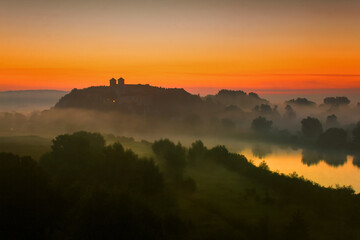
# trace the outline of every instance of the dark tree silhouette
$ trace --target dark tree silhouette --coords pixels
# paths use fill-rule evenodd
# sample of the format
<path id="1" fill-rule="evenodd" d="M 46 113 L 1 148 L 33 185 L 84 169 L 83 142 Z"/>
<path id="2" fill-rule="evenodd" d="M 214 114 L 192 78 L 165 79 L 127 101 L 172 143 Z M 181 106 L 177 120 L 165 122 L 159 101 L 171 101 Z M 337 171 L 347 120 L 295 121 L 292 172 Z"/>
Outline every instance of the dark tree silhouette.
<path id="1" fill-rule="evenodd" d="M 71 135 L 65 134 L 67 135 L 61 135 L 57 137 L 53 140 L 52 151 L 54 157 L 59 159 L 71 161 L 80 161 L 86 158 L 92 158 L 96 155 L 100 154 L 103 149 L 105 145 L 105 140 L 100 134 L 96 133 L 81 132 L 77 132 Z"/>
<path id="2" fill-rule="evenodd" d="M 238 90 L 231 90 L 224 89 L 220 90 L 217 94 L 219 96 L 246 96 L 246 93 L 244 91 Z"/>
<path id="3" fill-rule="evenodd" d="M 359 204 L 359 195 L 349 186 L 331 188 L 321 186 L 294 173 L 289 175 L 271 171 L 264 161 L 257 167 L 243 155 L 229 152 L 225 146 L 216 146 L 208 150 L 201 141 L 197 141 L 187 148 L 167 140 L 161 140 L 154 143 L 153 148 L 156 162 L 149 158 L 140 157 L 118 143 L 106 146 L 102 137 L 96 134 L 82 132 L 57 137 L 49 153 L 38 163 L 29 158 L 0 153 L 0 239 L 145 239 L 269 239 L 312 239 L 320 236 L 325 239 L 358 239 L 360 233 L 358 227 L 360 213 Z M 321 159 L 332 166 L 338 166 L 346 162 L 346 154 L 339 151 L 320 151 Z M 193 195 L 189 195 L 197 190 L 196 182 L 188 176 L 194 176 L 199 183 L 199 191 Z M 162 166 L 167 179 L 163 175 L 158 164 Z M 352 164 L 359 165 L 356 156 Z M 293 209 L 301 209 L 292 215 Z M 194 164 L 186 164 L 189 160 Z"/>
<path id="4" fill-rule="evenodd" d="M 40 169 L 35 161 L 28 157 L 20 157 L 12 154 L 0 153 L 0 239 L 49 239 L 59 220 L 65 207 L 61 198 L 49 187 L 49 181 L 44 172 Z"/>
<path id="5" fill-rule="evenodd" d="M 194 142 L 189 149 L 188 154 L 188 158 L 190 162 L 195 162 L 199 160 L 203 159 L 207 151 L 207 149 L 204 145 L 202 141 L 198 140 L 199 141 Z"/>
<path id="6" fill-rule="evenodd" d="M 232 111 L 236 111 L 240 109 L 235 105 L 231 104 L 231 105 L 225 107 L 225 111 L 230 111 L 228 112 Z"/>
<path id="7" fill-rule="evenodd" d="M 324 100 L 324 104 L 325 104 L 333 106 L 337 106 L 348 105 L 350 104 L 350 100 L 346 97 L 342 96 L 344 97 L 326 97 Z"/>
<path id="8" fill-rule="evenodd" d="M 324 162 L 330 166 L 337 167 L 344 165 L 347 161 L 347 154 L 340 151 L 335 151 L 329 150 L 322 153 Z"/>
<path id="9" fill-rule="evenodd" d="M 153 151 L 158 157 L 162 161 L 162 165 L 164 169 L 166 176 L 170 178 L 176 182 L 182 181 L 183 177 L 183 173 L 186 166 L 186 152 L 184 147 L 180 143 L 176 145 L 168 139 L 162 139 L 164 140 L 155 141 L 152 147 Z"/>
<path id="10" fill-rule="evenodd" d="M 303 98 L 298 98 L 296 99 L 292 99 L 288 101 L 286 101 L 286 103 L 292 105 L 305 106 L 309 107 L 310 106 L 315 106 L 316 104 L 317 103 L 307 100 L 309 99 Z"/>
<path id="11" fill-rule="evenodd" d="M 255 131 L 255 132 L 262 133 L 268 133 L 271 129 L 272 125 L 272 121 L 268 120 L 265 118 L 260 116 L 252 121 L 251 125 L 251 129 Z"/>
<path id="12" fill-rule="evenodd" d="M 248 92 L 248 96 L 258 99 L 260 99 L 259 95 L 253 92 L 250 92 L 249 94 Z"/>
<path id="13" fill-rule="evenodd" d="M 291 106 L 291 105 L 288 104 L 287 106 L 286 104 L 284 117 L 287 119 L 291 120 L 296 118 L 296 113 Z"/>
<path id="14" fill-rule="evenodd" d="M 252 147 L 252 152 L 254 156 L 259 158 L 260 159 L 264 158 L 272 153 L 272 151 L 271 146 L 267 145 L 256 145 Z"/>
<path id="15" fill-rule="evenodd" d="M 53 140 L 52 148 L 51 152 L 43 156 L 40 162 L 41 166 L 53 176 L 53 180 L 60 185 L 67 184 L 71 184 L 81 179 L 81 181 L 86 181 L 90 178 L 87 174 L 94 165 L 96 161 L 103 159 L 103 152 L 105 145 L 105 140 L 99 133 L 77 132 L 71 135 L 68 134 L 60 135 Z"/>
<path id="16" fill-rule="evenodd" d="M 360 122 L 358 122 L 352 132 L 353 137 L 353 141 L 357 144 L 360 144 Z"/>
<path id="17" fill-rule="evenodd" d="M 345 148 L 347 145 L 347 134 L 345 130 L 340 128 L 330 128 L 320 135 L 317 142 L 318 146 L 322 147 L 323 148 L 327 148 L 334 149 L 334 148 L 338 149 Z"/>
<path id="18" fill-rule="evenodd" d="M 329 115 L 326 120 L 326 123 L 325 124 L 326 128 L 334 128 L 339 127 L 340 124 L 339 123 L 337 116 L 334 114 L 330 115 Z"/>
<path id="19" fill-rule="evenodd" d="M 320 121 L 318 119 L 310 117 L 306 118 L 301 121 L 302 127 L 301 127 L 303 135 L 306 137 L 311 138 L 317 138 L 323 131 L 322 125 Z"/>
<path id="20" fill-rule="evenodd" d="M 360 168 L 360 156 L 359 155 L 355 155 L 357 156 L 354 156 L 353 161 L 353 165 L 359 168 Z"/>
<path id="21" fill-rule="evenodd" d="M 316 150 L 303 149 L 302 154 L 302 163 L 308 166 L 315 165 L 316 165 L 321 161 L 322 157 L 321 153 Z"/>
<path id="22" fill-rule="evenodd" d="M 278 114 L 277 110 L 277 106 L 274 106 L 273 108 L 268 104 L 263 104 L 255 106 L 254 111 L 261 114 Z"/>

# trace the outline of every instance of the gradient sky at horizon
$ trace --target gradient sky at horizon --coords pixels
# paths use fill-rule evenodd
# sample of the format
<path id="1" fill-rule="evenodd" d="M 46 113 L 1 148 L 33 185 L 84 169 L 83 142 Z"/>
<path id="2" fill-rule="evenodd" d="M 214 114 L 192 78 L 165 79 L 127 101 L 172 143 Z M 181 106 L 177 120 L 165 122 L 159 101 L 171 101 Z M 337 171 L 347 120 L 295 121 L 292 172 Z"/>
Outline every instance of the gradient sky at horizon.
<path id="1" fill-rule="evenodd" d="M 193 89 L 227 88 L 265 91 L 322 91 L 326 89 L 360 89 L 360 1 L 350 0 L 273 0 L 228 0 L 218 1 L 212 0 L 184 1 L 159 0 L 155 1 L 139 0 L 129 1 L 101 0 L 72 0 L 54 1 L 0 0 L 0 90 L 35 89 L 68 89 L 107 84 L 108 78 L 124 76 L 128 83 L 139 83 L 170 87 L 182 87 Z"/>

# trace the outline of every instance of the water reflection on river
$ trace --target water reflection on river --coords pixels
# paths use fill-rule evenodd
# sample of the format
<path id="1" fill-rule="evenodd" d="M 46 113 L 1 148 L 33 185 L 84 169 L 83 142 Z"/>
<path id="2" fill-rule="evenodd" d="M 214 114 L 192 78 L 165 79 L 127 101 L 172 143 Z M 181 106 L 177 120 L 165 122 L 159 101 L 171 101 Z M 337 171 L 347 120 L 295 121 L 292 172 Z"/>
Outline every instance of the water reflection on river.
<path id="1" fill-rule="evenodd" d="M 356 156 L 351 156 L 341 152 L 333 151 L 321 151 L 313 149 L 295 149 L 290 147 L 256 142 L 248 142 L 225 139 L 204 139 L 205 146 L 212 147 L 219 144 L 224 145 L 232 152 L 236 152 L 245 155 L 249 160 L 253 161 L 255 165 L 259 165 L 260 162 L 265 161 L 272 171 L 276 171 L 287 174 L 296 172 L 308 179 L 318 183 L 323 186 L 352 185 L 356 192 L 360 193 L 360 155 Z"/>
<path id="2" fill-rule="evenodd" d="M 326 152 L 315 150 L 284 148 L 263 144 L 253 144 L 252 146 L 248 146 L 238 151 L 252 161 L 257 165 L 263 160 L 267 163 L 271 170 L 287 174 L 295 171 L 306 178 L 325 186 L 346 185 L 352 185 L 357 192 L 360 192 L 360 156 L 350 156 L 345 153 L 330 151 Z"/>
<path id="3" fill-rule="evenodd" d="M 351 156 L 338 151 L 322 151 L 314 149 L 297 149 L 287 146 L 251 141 L 246 141 L 224 138 L 205 138 L 201 139 L 208 148 L 218 145 L 224 145 L 231 152 L 236 152 L 244 155 L 256 165 L 258 166 L 260 162 L 265 161 L 271 170 L 286 174 L 296 172 L 300 175 L 321 185 L 326 186 L 330 186 L 343 185 L 347 186 L 351 185 L 357 193 L 360 193 L 360 154 L 356 156 Z M 190 146 L 197 139 L 193 138 L 172 139 L 178 141 Z"/>

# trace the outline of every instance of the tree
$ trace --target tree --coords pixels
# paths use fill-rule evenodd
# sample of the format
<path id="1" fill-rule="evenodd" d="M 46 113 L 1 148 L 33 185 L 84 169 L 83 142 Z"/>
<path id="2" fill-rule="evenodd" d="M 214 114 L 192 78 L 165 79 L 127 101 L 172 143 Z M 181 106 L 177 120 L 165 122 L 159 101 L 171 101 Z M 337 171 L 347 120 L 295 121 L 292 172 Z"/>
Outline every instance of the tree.
<path id="1" fill-rule="evenodd" d="M 337 116 L 334 114 L 330 115 L 329 115 L 326 120 L 326 128 L 334 128 L 339 126 L 341 124 L 339 124 Z"/>
<path id="2" fill-rule="evenodd" d="M 262 133 L 266 133 L 270 131 L 273 123 L 272 122 L 272 121 L 266 119 L 266 118 L 259 116 L 259 117 L 253 120 L 251 124 L 251 129 L 255 131 L 255 132 Z"/>
<path id="3" fill-rule="evenodd" d="M 192 194 L 196 189 L 196 183 L 193 179 L 189 177 L 186 180 L 184 177 L 184 171 L 187 164 L 186 159 L 186 149 L 179 143 L 175 145 L 174 143 L 167 139 L 163 139 L 161 140 L 155 141 L 152 147 L 153 151 L 159 160 L 164 172 L 164 175 L 169 181 L 175 189 L 188 193 Z M 202 144 L 201 142 L 197 142 L 200 148 Z"/>
<path id="4" fill-rule="evenodd" d="M 171 178 L 175 182 L 182 181 L 183 177 L 183 173 L 186 166 L 186 151 L 184 147 L 179 143 L 176 145 L 168 139 L 164 139 L 155 141 L 152 147 L 152 150 L 162 163 L 163 168 L 167 177 Z"/>
<path id="5" fill-rule="evenodd" d="M 310 117 L 306 118 L 301 121 L 302 127 L 302 132 L 305 137 L 312 138 L 317 138 L 323 131 L 322 125 L 320 121 L 318 119 Z"/>
<path id="6" fill-rule="evenodd" d="M 357 144 L 360 144 L 360 122 L 358 122 L 352 132 L 353 137 L 353 141 Z"/>
<path id="7" fill-rule="evenodd" d="M 198 140 L 193 143 L 189 149 L 188 154 L 188 159 L 192 162 L 194 162 L 199 159 L 202 159 L 205 155 L 207 151 L 207 149 L 204 145 L 202 141 Z"/>
<path id="8" fill-rule="evenodd" d="M 258 99 L 260 99 L 259 95 L 253 92 L 248 93 L 248 96 L 251 97 Z"/>
<path id="9" fill-rule="evenodd" d="M 347 134 L 345 130 L 341 128 L 329 128 L 323 133 L 319 136 L 317 143 L 320 147 L 325 148 L 332 148 L 330 149 L 339 148 L 343 148 L 347 146 Z"/>
<path id="10" fill-rule="evenodd" d="M 347 161 L 347 154 L 342 151 L 336 151 L 330 150 L 328 151 L 324 151 L 322 155 L 324 162 L 330 166 L 336 167 L 344 165 Z"/>
<path id="11" fill-rule="evenodd" d="M 324 100 L 324 104 L 331 105 L 331 106 L 335 106 L 348 105 L 350 104 L 350 100 L 346 97 L 344 96 L 342 97 L 326 97 Z"/>
<path id="12" fill-rule="evenodd" d="M 360 167 L 360 156 L 359 155 L 355 155 L 357 156 L 354 156 L 353 161 L 353 165 L 358 167 L 359 169 Z"/>
<path id="13" fill-rule="evenodd" d="M 288 105 L 290 104 L 286 105 L 285 109 L 285 113 L 284 117 L 287 119 L 292 120 L 290 119 L 295 119 L 296 117 L 296 113 L 290 105 Z"/>
<path id="14" fill-rule="evenodd" d="M 260 159 L 262 159 L 266 157 L 272 153 L 272 150 L 270 146 L 265 144 L 263 145 L 254 145 L 252 148 L 252 154 L 256 157 Z"/>
<path id="15" fill-rule="evenodd" d="M 262 114 L 270 114 L 277 113 L 277 107 L 276 105 L 273 109 L 269 104 L 263 104 L 255 106 L 254 111 Z"/>
<path id="16" fill-rule="evenodd" d="M 86 181 L 91 177 L 88 173 L 96 161 L 103 159 L 103 152 L 105 145 L 105 140 L 99 133 L 78 132 L 71 134 L 60 135 L 55 138 L 51 147 L 52 151 L 41 158 L 40 163 L 43 168 L 52 175 L 55 182 L 62 185 L 67 184 L 71 184 L 79 180 Z"/>
<path id="17" fill-rule="evenodd" d="M 238 90 L 229 90 L 224 89 L 220 90 L 217 94 L 219 96 L 246 96 L 246 93 L 244 91 Z"/>
<path id="18" fill-rule="evenodd" d="M 82 163 L 82 161 L 90 158 L 94 158 L 96 156 L 101 153 L 105 145 L 105 140 L 100 134 L 96 133 L 92 133 L 81 131 L 82 132 L 77 132 L 70 135 L 69 134 L 61 135 L 57 136 L 53 141 L 52 147 L 52 153 L 55 159 L 60 159 L 63 161 L 77 161 Z"/>
<path id="19" fill-rule="evenodd" d="M 322 158 L 322 154 L 319 151 L 310 149 L 303 149 L 302 154 L 302 163 L 308 166 L 316 165 L 320 162 Z"/>
<path id="20" fill-rule="evenodd" d="M 46 175 L 41 169 L 36 162 L 29 157 L 20 157 L 16 155 L 4 153 L 0 153 L 0 239 L 49 239 L 65 208 L 62 199 L 51 188 L 49 184 L 49 180 Z"/>
<path id="21" fill-rule="evenodd" d="M 311 107 L 316 105 L 316 103 L 305 98 L 299 98 L 295 99 L 292 99 L 288 101 L 285 102 L 288 104 L 292 104 L 300 106 L 304 106 L 308 107 L 312 106 Z"/>

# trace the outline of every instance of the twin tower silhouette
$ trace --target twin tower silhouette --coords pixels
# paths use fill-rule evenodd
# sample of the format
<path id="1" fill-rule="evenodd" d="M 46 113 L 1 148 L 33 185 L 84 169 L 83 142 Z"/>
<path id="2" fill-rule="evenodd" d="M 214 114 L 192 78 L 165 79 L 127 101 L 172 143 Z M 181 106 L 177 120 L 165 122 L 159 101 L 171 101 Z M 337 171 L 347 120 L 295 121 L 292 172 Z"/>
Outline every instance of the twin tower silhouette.
<path id="1" fill-rule="evenodd" d="M 125 85 L 125 79 L 121 77 L 121 79 L 120 77 L 117 81 L 115 78 L 110 79 L 110 87 L 120 87 Z"/>

